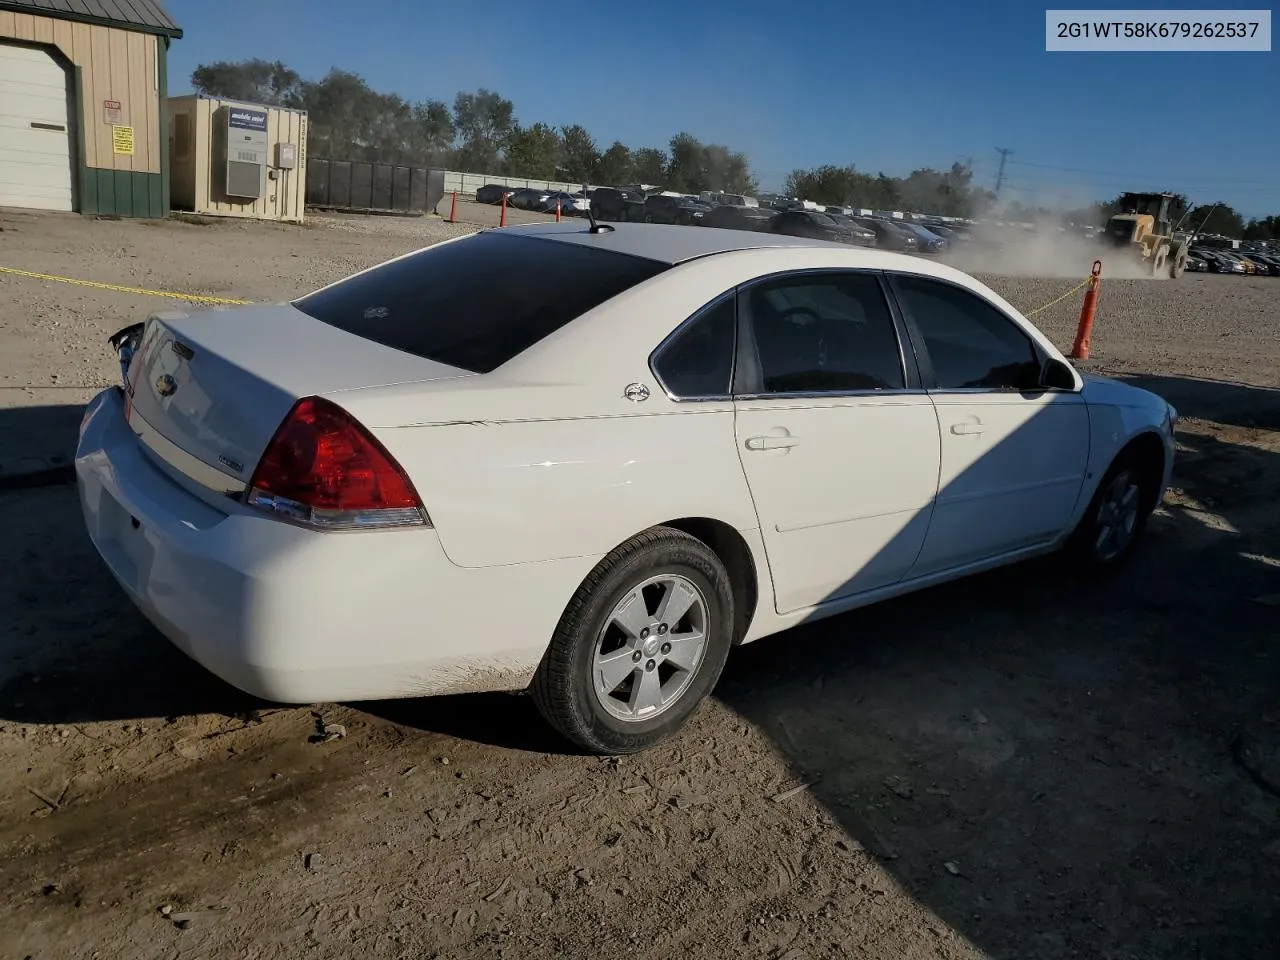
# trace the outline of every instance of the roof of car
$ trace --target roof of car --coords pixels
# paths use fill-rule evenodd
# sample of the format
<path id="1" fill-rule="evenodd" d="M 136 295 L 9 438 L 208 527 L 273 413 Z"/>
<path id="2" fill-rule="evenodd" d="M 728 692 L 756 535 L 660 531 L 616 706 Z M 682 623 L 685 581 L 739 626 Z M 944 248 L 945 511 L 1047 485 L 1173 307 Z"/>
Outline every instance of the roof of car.
<path id="1" fill-rule="evenodd" d="M 609 224 L 614 230 L 592 234 L 588 223 L 571 222 L 523 225 L 500 228 L 505 232 L 583 245 L 649 259 L 673 265 L 701 257 L 740 250 L 783 247 L 843 246 L 805 238 L 725 229 L 656 224 L 626 223 Z"/>
<path id="2" fill-rule="evenodd" d="M 812 248 L 844 251 L 857 260 L 866 260 L 866 266 L 882 268 L 903 261 L 918 263 L 917 259 L 901 254 L 794 236 L 718 228 L 634 223 L 609 224 L 614 230 L 592 234 L 586 222 L 570 222 L 520 225 L 501 228 L 501 232 L 583 245 L 649 259 L 673 265 L 708 256 L 747 250 L 778 248 Z"/>

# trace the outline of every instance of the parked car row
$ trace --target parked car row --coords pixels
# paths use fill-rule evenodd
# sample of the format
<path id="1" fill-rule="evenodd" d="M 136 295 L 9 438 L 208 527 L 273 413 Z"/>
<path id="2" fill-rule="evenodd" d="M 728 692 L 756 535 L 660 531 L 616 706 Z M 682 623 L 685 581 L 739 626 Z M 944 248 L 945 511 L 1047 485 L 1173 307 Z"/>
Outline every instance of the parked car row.
<path id="1" fill-rule="evenodd" d="M 1280 277 L 1280 255 L 1267 252 L 1260 248 L 1247 250 L 1231 250 L 1200 246 L 1191 246 L 1186 268 L 1190 271 L 1230 274 Z"/>
<path id="2" fill-rule="evenodd" d="M 507 205 L 514 208 L 534 212 L 555 213 L 558 206 L 562 215 L 586 217 L 589 201 L 583 191 L 573 194 L 563 191 L 544 190 L 535 188 L 520 188 L 497 184 L 487 184 L 477 189 L 475 196 L 476 202 L 500 206 L 505 195 Z"/>
<path id="3" fill-rule="evenodd" d="M 599 220 L 644 222 L 703 226 L 772 233 L 908 252 L 938 254 L 963 239 L 959 233 L 944 227 L 911 222 L 887 217 L 854 215 L 830 209 L 821 211 L 798 207 L 779 209 L 773 207 L 724 204 L 713 206 L 697 198 L 663 193 L 645 193 L 639 189 L 600 187 L 591 192 L 591 212 Z"/>

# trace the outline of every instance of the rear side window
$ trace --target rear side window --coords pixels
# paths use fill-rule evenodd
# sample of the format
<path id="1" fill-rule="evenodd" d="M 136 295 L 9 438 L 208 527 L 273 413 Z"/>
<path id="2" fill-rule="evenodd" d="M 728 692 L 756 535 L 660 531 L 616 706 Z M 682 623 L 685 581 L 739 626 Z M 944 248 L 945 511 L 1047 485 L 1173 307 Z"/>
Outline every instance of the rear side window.
<path id="1" fill-rule="evenodd" d="M 379 266 L 297 300 L 293 305 L 319 321 L 401 351 L 476 373 L 488 373 L 594 307 L 669 268 L 665 263 L 576 244 L 488 231 L 468 238 L 441 244 Z"/>
<path id="2" fill-rule="evenodd" d="M 765 394 L 790 393 L 834 393 L 905 389 L 905 373 L 896 330 L 877 277 L 859 273 L 830 273 L 765 281 L 749 288 L 746 299 L 758 354 L 763 390 Z"/>
<path id="3" fill-rule="evenodd" d="M 730 395 L 735 341 L 736 313 L 736 297 L 728 295 L 705 308 L 685 325 L 655 356 L 653 366 L 655 372 L 669 394 L 678 399 L 722 398 Z"/>

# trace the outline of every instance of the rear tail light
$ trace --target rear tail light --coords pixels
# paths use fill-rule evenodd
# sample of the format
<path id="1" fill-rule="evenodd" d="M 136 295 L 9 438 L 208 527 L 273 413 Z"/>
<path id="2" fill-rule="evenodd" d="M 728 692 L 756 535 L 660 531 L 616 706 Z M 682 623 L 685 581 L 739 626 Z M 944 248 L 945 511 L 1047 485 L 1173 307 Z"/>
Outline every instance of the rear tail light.
<path id="1" fill-rule="evenodd" d="M 346 411 L 321 397 L 299 399 L 274 435 L 255 470 L 248 487 L 246 503 L 304 525 L 326 530 L 357 529 L 431 525 L 429 518 L 408 476 L 387 450 Z"/>

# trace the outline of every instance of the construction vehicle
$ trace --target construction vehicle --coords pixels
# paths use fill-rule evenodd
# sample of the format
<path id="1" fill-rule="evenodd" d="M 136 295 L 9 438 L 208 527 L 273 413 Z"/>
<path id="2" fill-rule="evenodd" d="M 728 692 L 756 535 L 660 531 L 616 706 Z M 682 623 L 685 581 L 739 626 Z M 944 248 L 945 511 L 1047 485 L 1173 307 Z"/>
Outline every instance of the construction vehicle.
<path id="1" fill-rule="evenodd" d="M 1189 244 L 1185 239 L 1175 235 L 1175 227 L 1170 218 L 1170 204 L 1175 195 L 1167 193 L 1125 193 L 1119 198 L 1118 212 L 1108 220 L 1102 235 L 1114 246 L 1130 249 L 1138 261 L 1146 265 L 1153 277 L 1168 276 L 1174 279 L 1179 278 L 1185 271 L 1189 254 Z"/>

